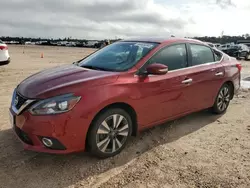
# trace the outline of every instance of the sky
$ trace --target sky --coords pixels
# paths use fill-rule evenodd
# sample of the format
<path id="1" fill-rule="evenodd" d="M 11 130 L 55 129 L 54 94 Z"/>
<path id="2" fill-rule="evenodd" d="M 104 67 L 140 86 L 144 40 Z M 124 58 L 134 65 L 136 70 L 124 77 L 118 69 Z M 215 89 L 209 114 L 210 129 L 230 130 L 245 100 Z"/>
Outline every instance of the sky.
<path id="1" fill-rule="evenodd" d="M 250 0 L 1 0 L 0 25 L 0 36 L 36 37 L 57 38 L 61 38 L 68 37 L 86 39 L 99 39 L 120 38 L 143 37 L 152 36 L 167 37 L 174 35 L 179 37 L 210 36 L 220 36 L 223 30 L 225 35 L 240 35 L 250 33 L 250 25 L 249 21 L 250 15 Z"/>

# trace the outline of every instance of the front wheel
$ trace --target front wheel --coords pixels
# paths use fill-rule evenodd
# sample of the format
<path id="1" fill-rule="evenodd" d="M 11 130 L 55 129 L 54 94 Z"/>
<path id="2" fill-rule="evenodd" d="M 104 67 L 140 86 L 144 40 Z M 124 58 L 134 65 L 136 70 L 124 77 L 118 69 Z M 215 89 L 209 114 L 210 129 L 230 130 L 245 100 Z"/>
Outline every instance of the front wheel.
<path id="1" fill-rule="evenodd" d="M 230 101 L 232 98 L 233 93 L 232 88 L 229 84 L 224 84 L 220 89 L 217 95 L 216 99 L 212 108 L 213 112 L 217 114 L 221 114 L 225 112 L 227 109 L 229 105 Z"/>
<path id="2" fill-rule="evenodd" d="M 105 111 L 96 118 L 92 124 L 89 132 L 87 138 L 89 149 L 91 153 L 98 157 L 103 158 L 111 157 L 116 155 L 122 151 L 126 144 L 129 136 L 131 136 L 132 130 L 132 121 L 130 116 L 127 112 L 122 109 L 116 108 L 112 109 L 109 109 Z"/>
<path id="3" fill-rule="evenodd" d="M 246 62 L 248 60 L 250 60 L 250 54 L 247 53 L 246 57 L 245 58 Z"/>

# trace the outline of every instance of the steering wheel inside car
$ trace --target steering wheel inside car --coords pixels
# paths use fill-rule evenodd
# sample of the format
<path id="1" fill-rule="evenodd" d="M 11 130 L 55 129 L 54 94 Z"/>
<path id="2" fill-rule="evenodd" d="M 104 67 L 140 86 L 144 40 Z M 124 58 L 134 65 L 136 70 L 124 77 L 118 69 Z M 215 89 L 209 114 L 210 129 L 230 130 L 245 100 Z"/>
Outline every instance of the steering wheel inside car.
<path id="1" fill-rule="evenodd" d="M 120 55 L 116 55 L 116 61 L 119 62 L 123 62 L 124 60 L 124 58 Z"/>

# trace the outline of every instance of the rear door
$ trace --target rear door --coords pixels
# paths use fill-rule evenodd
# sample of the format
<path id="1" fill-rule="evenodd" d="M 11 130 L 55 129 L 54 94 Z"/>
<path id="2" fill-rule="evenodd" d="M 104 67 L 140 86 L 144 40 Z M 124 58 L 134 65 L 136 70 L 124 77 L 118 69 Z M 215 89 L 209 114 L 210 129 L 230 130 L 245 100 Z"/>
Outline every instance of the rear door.
<path id="1" fill-rule="evenodd" d="M 216 96 L 219 88 L 223 81 L 224 73 L 224 67 L 218 64 L 218 57 L 215 57 L 214 51 L 210 47 L 200 44 L 188 43 L 188 51 L 190 55 L 191 59 L 190 68 L 187 70 L 186 75 L 187 78 L 192 79 L 192 83 L 190 85 L 187 92 L 188 98 L 190 98 L 190 111 L 194 111 L 210 107 L 213 105 Z"/>

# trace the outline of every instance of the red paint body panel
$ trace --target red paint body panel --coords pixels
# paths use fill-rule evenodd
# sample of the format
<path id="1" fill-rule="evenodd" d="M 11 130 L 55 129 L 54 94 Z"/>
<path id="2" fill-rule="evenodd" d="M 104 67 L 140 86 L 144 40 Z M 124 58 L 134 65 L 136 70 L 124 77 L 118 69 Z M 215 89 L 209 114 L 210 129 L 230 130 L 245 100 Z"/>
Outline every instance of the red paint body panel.
<path id="1" fill-rule="evenodd" d="M 31 76 L 25 80 L 18 86 L 17 91 L 24 96 L 31 99 L 43 99 L 67 93 L 73 93 L 77 96 L 82 96 L 81 100 L 77 104 L 71 111 L 58 115 L 34 116 L 27 110 L 16 117 L 16 126 L 28 134 L 35 145 L 24 144 L 26 149 L 43 152 L 54 153 L 68 153 L 85 150 L 85 142 L 88 130 L 91 123 L 94 118 L 102 109 L 111 104 L 118 103 L 125 103 L 131 106 L 135 110 L 137 117 L 138 131 L 175 118 L 206 108 L 211 107 L 219 90 L 223 83 L 230 81 L 234 84 L 235 91 L 239 89 L 240 84 L 240 73 L 236 66 L 237 61 L 230 58 L 223 59 L 220 63 L 205 64 L 200 66 L 186 68 L 175 71 L 171 71 L 164 75 L 158 75 L 142 77 L 135 75 L 139 68 L 156 52 L 163 47 L 172 43 L 179 42 L 188 42 L 191 40 L 185 39 L 172 39 L 165 41 L 155 40 L 162 43 L 142 59 L 138 63 L 135 67 L 126 72 L 112 72 L 98 71 L 85 69 L 72 65 L 46 70 Z M 47 149 L 39 140 L 38 136 L 51 137 L 58 139 L 66 148 L 66 150 L 55 150 Z M 190 78 L 194 81 L 190 84 L 183 84 L 182 81 Z M 216 78 L 215 74 L 222 71 L 224 75 Z M 197 41 L 192 41 L 193 43 L 204 44 Z M 13 115 L 16 113 L 10 110 Z"/>

